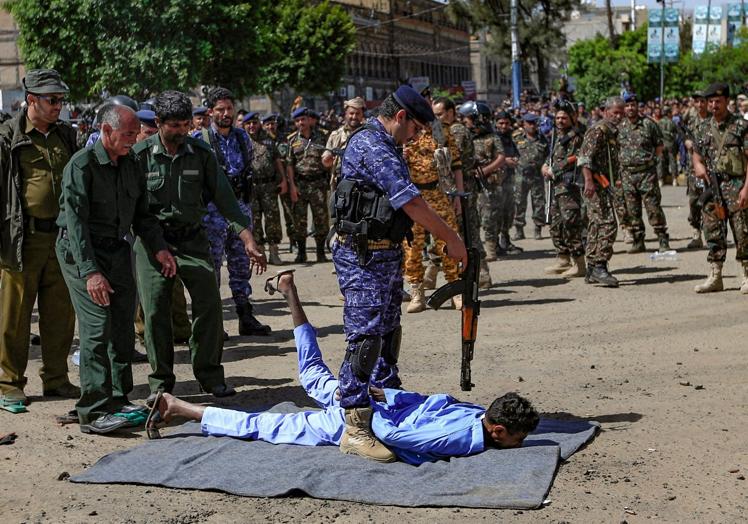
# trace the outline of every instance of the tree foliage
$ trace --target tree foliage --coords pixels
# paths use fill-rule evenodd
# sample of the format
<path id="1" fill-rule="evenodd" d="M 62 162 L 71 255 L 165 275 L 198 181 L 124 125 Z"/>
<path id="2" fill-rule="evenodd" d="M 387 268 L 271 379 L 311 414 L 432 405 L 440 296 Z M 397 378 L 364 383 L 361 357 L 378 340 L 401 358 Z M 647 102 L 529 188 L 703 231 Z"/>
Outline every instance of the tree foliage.
<path id="1" fill-rule="evenodd" d="M 618 37 L 618 47 L 613 49 L 608 38 L 599 35 L 595 38 L 576 42 L 569 50 L 568 74 L 576 80 L 575 98 L 589 104 L 596 104 L 608 96 L 620 94 L 622 78 L 627 78 L 633 90 L 643 99 L 652 99 L 659 96 L 660 65 L 656 63 L 652 64 L 647 63 L 647 29 L 646 25 L 634 31 L 624 33 Z M 689 50 L 681 54 L 679 61 L 665 66 L 665 98 L 689 96 L 693 91 L 704 88 L 714 81 L 726 82 L 737 88 L 744 84 L 748 67 L 748 40 L 744 40 L 740 45 L 733 47 L 724 46 L 696 57 Z"/>
<path id="2" fill-rule="evenodd" d="M 333 89 L 341 76 L 346 56 L 353 46 L 355 31 L 348 15 L 338 7 L 332 8 L 325 2 L 317 5 L 294 1 L 296 19 L 292 20 L 287 8 L 289 2 L 220 0 L 130 0 L 126 2 L 103 0 L 5 0 L 2 6 L 12 14 L 20 29 L 19 44 L 27 68 L 50 67 L 58 70 L 71 88 L 71 96 L 76 99 L 95 98 L 106 92 L 142 97 L 167 89 L 187 90 L 200 84 L 223 85 L 241 96 L 264 90 L 277 89 L 285 84 L 314 93 Z"/>
<path id="3" fill-rule="evenodd" d="M 542 91 L 548 88 L 546 75 L 547 65 L 553 60 L 559 58 L 558 52 L 565 47 L 566 40 L 562 30 L 563 22 L 569 19 L 572 11 L 580 9 L 581 0 L 518 0 L 518 34 L 521 58 L 525 64 L 531 59 L 537 67 L 539 83 L 538 88 Z M 468 19 L 473 30 L 488 29 L 490 33 L 488 47 L 493 54 L 509 58 L 511 54 L 510 11 L 510 0 L 460 0 L 450 3 L 450 12 L 456 17 Z"/>

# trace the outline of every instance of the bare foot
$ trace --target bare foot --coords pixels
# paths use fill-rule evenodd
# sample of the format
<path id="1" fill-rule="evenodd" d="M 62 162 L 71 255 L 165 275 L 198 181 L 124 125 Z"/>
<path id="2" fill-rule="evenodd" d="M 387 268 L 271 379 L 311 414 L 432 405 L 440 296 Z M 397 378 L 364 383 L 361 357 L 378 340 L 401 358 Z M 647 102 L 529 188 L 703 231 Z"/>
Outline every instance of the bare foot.
<path id="1" fill-rule="evenodd" d="M 291 291 L 295 291 L 294 274 L 292 273 L 282 274 L 278 279 L 277 286 L 278 291 L 282 293 L 287 298 Z"/>
<path id="2" fill-rule="evenodd" d="M 201 421 L 205 407 L 195 405 L 179 399 L 168 393 L 163 393 L 158 409 L 164 421 L 168 423 L 175 417 L 184 417 L 192 420 Z"/>

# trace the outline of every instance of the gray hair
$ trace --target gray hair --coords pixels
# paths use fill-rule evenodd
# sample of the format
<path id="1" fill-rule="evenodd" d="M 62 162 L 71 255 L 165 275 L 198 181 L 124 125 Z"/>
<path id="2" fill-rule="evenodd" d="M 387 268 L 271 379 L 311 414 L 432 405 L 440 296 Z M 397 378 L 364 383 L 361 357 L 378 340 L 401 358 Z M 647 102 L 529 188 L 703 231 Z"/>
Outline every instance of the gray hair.
<path id="1" fill-rule="evenodd" d="M 120 129 L 122 113 L 129 113 L 135 116 L 135 112 L 130 107 L 112 103 L 105 103 L 100 109 L 97 115 L 97 119 L 100 125 L 109 124 L 114 129 Z"/>
<path id="2" fill-rule="evenodd" d="M 616 97 L 610 97 L 606 100 L 605 107 L 606 109 L 610 109 L 616 107 L 624 106 L 625 104 L 624 100 L 620 97 L 614 96 Z"/>

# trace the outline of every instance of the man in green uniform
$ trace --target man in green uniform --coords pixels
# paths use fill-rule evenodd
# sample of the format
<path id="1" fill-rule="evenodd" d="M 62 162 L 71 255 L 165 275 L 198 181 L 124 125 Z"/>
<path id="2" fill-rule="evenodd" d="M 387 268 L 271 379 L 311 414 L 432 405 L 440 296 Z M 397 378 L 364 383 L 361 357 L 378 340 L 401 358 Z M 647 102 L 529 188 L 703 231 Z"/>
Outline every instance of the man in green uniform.
<path id="1" fill-rule="evenodd" d="M 133 314 L 135 307 L 135 291 L 130 243 L 124 238 L 132 226 L 134 233 L 149 245 L 164 277 L 172 278 L 176 272 L 175 260 L 169 252 L 156 219 L 148 210 L 145 178 L 137 159 L 130 151 L 136 140 L 140 125 L 134 111 L 126 106 L 108 103 L 99 110 L 100 140 L 73 156 L 64 171 L 57 224 L 60 228 L 56 249 L 57 257 L 79 321 L 81 396 L 76 405 L 81 431 L 87 433 L 108 433 L 130 424 L 126 418 L 115 415 L 144 409 L 129 403 L 127 396 L 134 388 L 131 365 L 134 347 Z"/>
<path id="2" fill-rule="evenodd" d="M 727 242 L 727 222 L 732 227 L 736 250 L 736 258 L 742 266 L 741 293 L 748 294 L 748 210 L 748 187 L 746 183 L 748 172 L 748 122 L 737 115 L 728 111 L 729 85 L 716 83 L 710 86 L 704 94 L 707 100 L 712 117 L 704 121 L 699 129 L 700 142 L 694 149 L 693 159 L 695 176 L 706 181 L 709 186 L 705 194 L 703 210 L 703 229 L 709 252 L 707 259 L 711 265 L 711 271 L 706 281 L 694 287 L 697 294 L 723 290 L 722 267 L 726 258 Z M 712 187 L 711 182 L 714 178 L 720 187 Z"/>
<path id="3" fill-rule="evenodd" d="M 29 331 L 34 303 L 38 300 L 39 323 L 41 338 L 42 366 L 40 372 L 44 395 L 78 398 L 81 391 L 68 380 L 67 358 L 74 334 L 75 316 L 54 250 L 57 228 L 55 220 L 59 212 L 59 197 L 63 168 L 77 149 L 75 132 L 68 124 L 58 120 L 68 88 L 56 71 L 48 69 L 29 70 L 23 81 L 28 107 L 14 118 L 0 125 L 0 266 L 2 270 L 0 289 L 0 393 L 6 401 L 29 402 L 23 391 L 27 381 L 25 374 L 28 359 Z"/>
<path id="4" fill-rule="evenodd" d="M 683 129 L 686 137 L 685 145 L 688 156 L 687 181 L 687 191 L 689 207 L 689 213 L 688 220 L 693 229 L 693 234 L 691 240 L 687 245 L 687 249 L 698 249 L 703 247 L 702 232 L 702 209 L 701 196 L 705 187 L 705 182 L 694 175 L 692 156 L 700 138 L 699 134 L 704 121 L 711 117 L 707 107 L 708 102 L 701 91 L 696 91 L 693 95 L 693 106 L 686 113 L 683 118 Z"/>
<path id="5" fill-rule="evenodd" d="M 155 109 L 159 132 L 134 147 L 135 153 L 139 155 L 146 173 L 149 208 L 158 218 L 170 250 L 177 260 L 177 272 L 192 298 L 192 335 L 190 339 L 191 360 L 195 376 L 204 390 L 218 397 L 235 394 L 235 390 L 225 384 L 223 368 L 221 364 L 222 346 L 222 312 L 221 299 L 214 272 L 209 243 L 203 225 L 207 201 L 213 202 L 242 241 L 258 274 L 266 269 L 265 257 L 255 243 L 248 218 L 241 211 L 233 191 L 208 143 L 188 136 L 193 106 L 185 94 L 174 91 L 165 91 L 156 98 Z M 157 389 L 172 392 L 176 379 L 173 370 L 174 353 L 171 318 L 162 312 L 171 311 L 174 280 L 161 274 L 160 266 L 151 249 L 138 239 L 135 245 L 137 278 L 144 315 L 146 348 L 152 369 L 149 382 L 154 397 Z"/>

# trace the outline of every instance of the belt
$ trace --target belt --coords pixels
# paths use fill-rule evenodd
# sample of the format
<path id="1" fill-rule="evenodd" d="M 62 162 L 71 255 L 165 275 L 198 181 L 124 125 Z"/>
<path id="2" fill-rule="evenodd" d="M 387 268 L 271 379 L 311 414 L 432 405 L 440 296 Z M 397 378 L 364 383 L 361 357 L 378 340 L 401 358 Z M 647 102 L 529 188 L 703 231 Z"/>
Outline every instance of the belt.
<path id="1" fill-rule="evenodd" d="M 307 174 L 300 174 L 296 177 L 296 181 L 312 182 L 317 181 L 326 181 L 328 177 L 327 172 L 323 172 L 320 174 L 318 173 L 306 175 Z"/>
<path id="2" fill-rule="evenodd" d="M 202 229 L 202 225 L 200 224 L 193 225 L 178 223 L 162 222 L 161 224 L 164 239 L 167 243 L 171 243 L 187 241 L 194 239 Z"/>
<path id="3" fill-rule="evenodd" d="M 631 174 L 637 174 L 645 172 L 655 168 L 655 164 L 645 164 L 647 165 L 627 166 L 622 166 L 623 170 Z"/>
<path id="4" fill-rule="evenodd" d="M 128 244 L 129 247 L 129 243 L 123 239 L 119 239 L 110 237 L 106 237 L 90 234 L 91 243 L 94 248 L 110 251 L 113 251 L 121 248 Z M 67 228 L 61 228 L 59 232 L 59 237 L 65 240 L 70 240 Z"/>
<path id="5" fill-rule="evenodd" d="M 414 183 L 415 186 L 420 190 L 433 190 L 438 188 L 439 186 L 439 181 L 438 179 L 431 182 L 424 183 L 420 184 L 418 183 Z"/>
<path id="6" fill-rule="evenodd" d="M 380 240 L 367 240 L 367 250 L 377 250 L 396 249 L 400 247 L 400 244 L 392 241 L 388 239 L 384 239 Z M 343 234 L 337 234 L 338 241 L 342 244 L 346 244 L 349 238 L 349 235 Z"/>
<path id="7" fill-rule="evenodd" d="M 56 224 L 56 219 L 41 219 L 34 217 L 28 216 L 24 216 L 24 227 L 28 229 L 32 232 L 57 233 L 58 227 Z"/>

